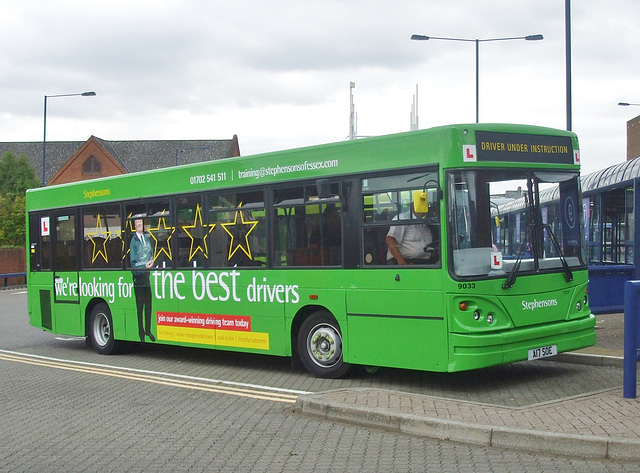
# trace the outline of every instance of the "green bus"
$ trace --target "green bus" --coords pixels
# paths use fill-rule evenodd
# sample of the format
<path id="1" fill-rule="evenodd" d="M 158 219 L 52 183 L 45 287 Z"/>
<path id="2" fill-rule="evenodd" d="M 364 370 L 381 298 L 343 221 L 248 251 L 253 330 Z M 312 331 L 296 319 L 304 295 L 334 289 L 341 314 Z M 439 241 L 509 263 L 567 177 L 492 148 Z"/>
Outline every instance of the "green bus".
<path id="1" fill-rule="evenodd" d="M 85 337 L 99 354 L 117 353 L 127 342 L 155 343 L 284 356 L 299 360 L 314 377 L 343 377 L 353 366 L 390 367 L 443 372 L 452 372 L 540 358 L 595 344 L 595 319 L 589 310 L 579 171 L 579 148 L 576 134 L 550 128 L 505 124 L 470 124 L 438 127 L 430 129 L 176 167 L 31 190 L 27 194 L 28 254 L 28 301 L 30 325 L 55 333 Z M 505 219 L 498 205 L 514 192 L 527 203 L 519 218 Z M 541 206 L 540 193 L 555 185 L 558 189 L 555 204 Z"/>

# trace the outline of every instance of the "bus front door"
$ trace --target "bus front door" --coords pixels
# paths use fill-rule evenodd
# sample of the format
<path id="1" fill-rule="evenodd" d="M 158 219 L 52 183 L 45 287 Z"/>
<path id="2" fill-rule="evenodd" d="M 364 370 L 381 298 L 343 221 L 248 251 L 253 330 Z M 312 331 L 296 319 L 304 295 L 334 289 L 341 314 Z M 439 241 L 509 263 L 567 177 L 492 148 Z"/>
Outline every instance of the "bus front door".
<path id="1" fill-rule="evenodd" d="M 53 231 L 54 258 L 53 287 L 54 291 L 51 311 L 52 315 L 53 330 L 58 333 L 81 336 L 85 334 L 84 326 L 80 312 L 80 295 L 79 260 L 76 221 L 76 213 L 70 212 L 54 214 Z"/>

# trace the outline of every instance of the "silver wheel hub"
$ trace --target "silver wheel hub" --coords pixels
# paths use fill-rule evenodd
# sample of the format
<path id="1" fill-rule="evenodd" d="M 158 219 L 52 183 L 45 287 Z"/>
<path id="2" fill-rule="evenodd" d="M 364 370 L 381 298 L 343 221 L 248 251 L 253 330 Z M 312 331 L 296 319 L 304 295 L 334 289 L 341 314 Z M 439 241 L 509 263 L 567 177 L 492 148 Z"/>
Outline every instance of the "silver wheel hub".
<path id="1" fill-rule="evenodd" d="M 340 334 L 333 326 L 322 324 L 313 328 L 310 332 L 307 338 L 307 350 L 310 357 L 317 365 L 324 367 L 329 367 L 334 365 L 341 360 L 342 354 L 342 340 Z"/>
<path id="2" fill-rule="evenodd" d="M 105 346 L 109 341 L 111 337 L 111 328 L 108 319 L 105 314 L 100 313 L 94 320 L 94 324 L 93 328 L 94 340 L 101 346 Z"/>

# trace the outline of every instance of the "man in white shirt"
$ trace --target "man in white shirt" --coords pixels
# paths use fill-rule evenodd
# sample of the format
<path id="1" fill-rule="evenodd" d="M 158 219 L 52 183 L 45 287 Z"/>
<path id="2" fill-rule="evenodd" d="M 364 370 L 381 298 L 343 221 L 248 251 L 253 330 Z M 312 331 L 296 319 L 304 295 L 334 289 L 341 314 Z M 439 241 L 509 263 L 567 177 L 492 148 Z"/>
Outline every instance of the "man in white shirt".
<path id="1" fill-rule="evenodd" d="M 434 241 L 430 230 L 424 223 L 419 224 L 401 225 L 395 225 L 391 226 L 385 239 L 388 248 L 387 259 L 389 264 L 407 265 L 410 264 L 428 264 L 433 262 L 433 249 L 428 246 Z M 409 216 L 408 212 L 400 215 L 399 219 L 397 215 L 393 220 L 408 220 Z M 425 214 L 416 212 L 412 203 L 411 207 L 413 214 L 418 219 L 422 218 Z"/>

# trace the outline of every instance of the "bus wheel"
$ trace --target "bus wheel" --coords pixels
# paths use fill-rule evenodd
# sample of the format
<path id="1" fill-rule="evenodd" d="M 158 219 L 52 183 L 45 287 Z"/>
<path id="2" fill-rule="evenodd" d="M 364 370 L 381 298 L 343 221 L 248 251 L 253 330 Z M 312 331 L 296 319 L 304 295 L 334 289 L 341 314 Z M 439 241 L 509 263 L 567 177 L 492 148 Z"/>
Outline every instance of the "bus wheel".
<path id="1" fill-rule="evenodd" d="M 313 314 L 303 322 L 298 335 L 298 351 L 301 361 L 307 370 L 316 377 L 333 379 L 341 377 L 347 374 L 350 368 L 350 364 L 343 362 L 343 352 L 342 339 L 338 324 L 327 312 L 321 311 Z"/>
<path id="2" fill-rule="evenodd" d="M 101 302 L 94 307 L 90 315 L 88 327 L 88 338 L 93 349 L 100 354 L 108 355 L 117 353 L 119 345 L 114 338 L 112 317 L 108 306 Z"/>

